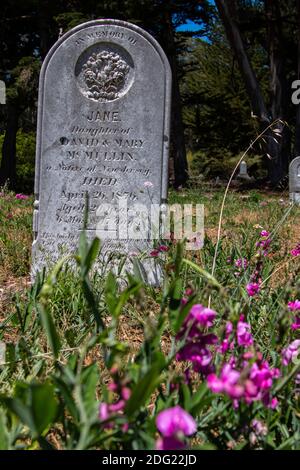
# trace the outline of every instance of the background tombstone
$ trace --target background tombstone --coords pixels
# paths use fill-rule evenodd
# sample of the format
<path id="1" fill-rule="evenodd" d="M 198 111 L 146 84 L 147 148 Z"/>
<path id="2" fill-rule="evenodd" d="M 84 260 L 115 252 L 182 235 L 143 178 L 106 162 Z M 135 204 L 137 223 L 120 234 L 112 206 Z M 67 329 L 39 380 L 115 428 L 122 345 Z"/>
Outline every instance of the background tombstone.
<path id="1" fill-rule="evenodd" d="M 239 173 L 237 177 L 237 178 L 246 180 L 250 180 L 251 179 L 247 171 L 247 163 L 244 161 L 242 161 L 239 166 Z"/>
<path id="2" fill-rule="evenodd" d="M 4 81 L 0 80 L 0 104 L 6 104 L 6 86 Z"/>
<path id="3" fill-rule="evenodd" d="M 290 164 L 289 169 L 289 186 L 290 200 L 298 204 L 300 204 L 300 157 L 296 157 Z"/>
<path id="4" fill-rule="evenodd" d="M 151 36 L 137 26 L 118 20 L 96 20 L 78 26 L 67 33 L 52 47 L 43 64 L 40 79 L 39 93 L 34 213 L 33 274 L 45 266 L 51 265 L 64 254 L 76 249 L 83 224 L 86 193 L 89 200 L 89 213 L 86 233 L 90 239 L 94 239 L 98 222 L 99 206 L 106 204 L 118 205 L 126 202 L 129 214 L 135 204 L 161 204 L 166 200 L 167 194 L 171 76 L 169 64 L 163 50 Z M 118 218 L 113 213 L 112 218 L 99 234 L 103 242 L 99 270 L 111 252 L 129 253 L 151 248 L 149 244 L 133 237 L 133 229 L 129 227 L 130 239 L 116 240 L 113 224 Z M 149 273 L 149 282 L 155 283 L 155 273 Z"/>

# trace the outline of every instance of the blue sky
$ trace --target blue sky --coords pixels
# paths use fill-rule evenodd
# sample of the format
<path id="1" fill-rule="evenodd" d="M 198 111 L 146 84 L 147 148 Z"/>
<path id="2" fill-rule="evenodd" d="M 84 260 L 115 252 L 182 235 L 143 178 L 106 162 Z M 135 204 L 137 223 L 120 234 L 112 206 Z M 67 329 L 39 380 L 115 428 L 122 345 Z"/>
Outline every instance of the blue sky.
<path id="1" fill-rule="evenodd" d="M 176 31 L 195 31 L 199 29 L 199 25 L 196 24 L 189 20 L 188 21 L 186 24 L 182 25 L 176 29 L 178 30 Z"/>
<path id="2" fill-rule="evenodd" d="M 182 25 L 178 28 L 177 27 L 177 31 L 195 31 L 199 29 L 199 25 L 196 24 L 191 21 L 188 21 L 186 24 Z M 214 0 L 209 0 L 209 3 L 213 4 L 215 3 Z"/>

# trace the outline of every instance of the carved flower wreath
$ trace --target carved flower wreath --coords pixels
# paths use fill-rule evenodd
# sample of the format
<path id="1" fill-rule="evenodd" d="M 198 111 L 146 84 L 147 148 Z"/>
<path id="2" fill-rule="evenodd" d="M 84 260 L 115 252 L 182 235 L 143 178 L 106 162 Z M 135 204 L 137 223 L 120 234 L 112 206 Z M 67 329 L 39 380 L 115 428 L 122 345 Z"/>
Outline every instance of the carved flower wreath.
<path id="1" fill-rule="evenodd" d="M 117 53 L 109 52 L 104 50 L 98 53 L 94 53 L 83 66 L 83 74 L 86 85 L 88 89 L 85 94 L 88 97 L 95 100 L 104 101 L 110 101 L 119 97 L 119 93 L 124 86 L 126 77 L 130 69 L 128 65 Z"/>

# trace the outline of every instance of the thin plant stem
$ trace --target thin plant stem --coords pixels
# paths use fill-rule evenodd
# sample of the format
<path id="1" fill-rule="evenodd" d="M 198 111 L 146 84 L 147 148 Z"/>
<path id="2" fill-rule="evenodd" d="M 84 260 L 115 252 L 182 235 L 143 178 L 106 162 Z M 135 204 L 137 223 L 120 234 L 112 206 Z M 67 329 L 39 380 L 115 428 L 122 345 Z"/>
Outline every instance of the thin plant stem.
<path id="1" fill-rule="evenodd" d="M 262 131 L 248 147 L 239 160 L 234 169 L 230 177 L 225 190 L 221 206 L 219 218 L 217 237 L 217 241 L 216 243 L 213 261 L 211 275 L 214 276 L 216 266 L 216 262 L 217 258 L 221 235 L 223 216 L 224 209 L 227 196 L 231 183 L 236 172 L 240 164 L 244 159 L 247 154 L 252 148 L 255 143 L 272 127 L 279 122 L 283 122 L 278 118 Z M 211 294 L 208 301 L 208 306 L 210 309 L 211 303 Z"/>

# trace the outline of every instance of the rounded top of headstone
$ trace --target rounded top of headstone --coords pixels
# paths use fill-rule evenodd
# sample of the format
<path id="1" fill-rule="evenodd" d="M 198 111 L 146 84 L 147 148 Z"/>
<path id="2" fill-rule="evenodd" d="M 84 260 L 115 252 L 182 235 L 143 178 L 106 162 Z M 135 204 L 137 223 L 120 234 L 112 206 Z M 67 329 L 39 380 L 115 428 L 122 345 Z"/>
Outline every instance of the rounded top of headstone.
<path id="1" fill-rule="evenodd" d="M 93 77 L 91 71 L 91 66 L 93 71 L 93 66 L 95 71 L 95 62 L 98 66 L 102 62 L 99 73 L 105 68 L 110 69 L 102 80 L 104 85 L 108 83 L 110 79 L 114 79 L 115 83 L 112 92 L 111 90 L 104 92 L 102 97 L 95 95 L 89 97 L 96 100 L 107 100 L 113 99 L 117 96 L 113 95 L 122 92 L 123 87 L 126 88 L 126 82 L 131 82 L 130 71 L 131 59 L 122 48 L 116 50 L 110 47 L 104 48 L 100 51 L 96 52 L 92 51 L 90 56 L 86 57 L 86 61 L 83 65 L 85 70 L 83 81 L 86 83 L 86 88 L 92 87 Z M 78 36 L 78 33 L 83 32 L 87 33 L 85 38 L 94 38 L 94 42 L 106 44 L 104 39 L 94 31 L 98 27 L 118 27 L 125 30 L 131 31 L 141 36 L 152 45 L 159 55 L 164 65 L 167 80 L 170 81 L 171 77 L 171 71 L 169 63 L 165 53 L 160 45 L 153 36 L 139 26 L 122 20 L 110 19 L 98 19 L 83 23 L 73 28 L 61 36 L 49 51 L 43 63 L 41 71 L 41 81 L 42 81 L 49 63 L 52 57 L 59 48 L 63 44 L 74 35 Z M 136 39 L 128 34 L 128 45 L 135 45 Z M 109 43 L 113 42 L 118 43 L 118 36 L 109 38 Z M 84 38 L 78 37 L 78 44 L 84 44 Z M 87 95 L 90 92 L 86 91 Z M 106 86 L 106 89 L 110 88 Z"/>
<path id="2" fill-rule="evenodd" d="M 289 168 L 291 169 L 289 170 L 292 170 L 297 167 L 300 163 L 300 156 L 299 156 L 295 158 L 291 161 Z"/>
<path id="3" fill-rule="evenodd" d="M 294 159 L 290 164 L 289 169 L 289 189 L 290 193 L 296 193 L 300 192 L 300 156 Z"/>

